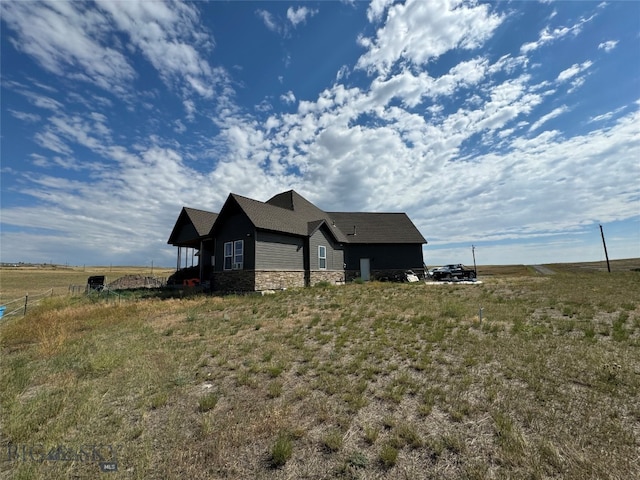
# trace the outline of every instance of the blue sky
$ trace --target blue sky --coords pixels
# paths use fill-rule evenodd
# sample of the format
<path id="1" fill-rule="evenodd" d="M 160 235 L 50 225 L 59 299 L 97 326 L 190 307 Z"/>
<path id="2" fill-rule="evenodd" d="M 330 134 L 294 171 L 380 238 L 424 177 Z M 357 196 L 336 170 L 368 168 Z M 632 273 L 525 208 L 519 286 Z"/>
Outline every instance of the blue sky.
<path id="1" fill-rule="evenodd" d="M 472 261 L 471 244 L 479 264 L 539 263 L 604 260 L 599 228 L 603 224 L 610 258 L 640 257 L 640 2 L 477 2 L 441 1 L 201 2 L 26 2 L 9 0 L 1 3 L 1 259 L 5 262 L 50 262 L 77 265 L 175 265 L 176 251 L 165 243 L 183 205 L 217 212 L 230 192 L 262 200 L 292 188 L 326 211 L 407 212 L 429 243 L 423 251 L 427 265 Z"/>

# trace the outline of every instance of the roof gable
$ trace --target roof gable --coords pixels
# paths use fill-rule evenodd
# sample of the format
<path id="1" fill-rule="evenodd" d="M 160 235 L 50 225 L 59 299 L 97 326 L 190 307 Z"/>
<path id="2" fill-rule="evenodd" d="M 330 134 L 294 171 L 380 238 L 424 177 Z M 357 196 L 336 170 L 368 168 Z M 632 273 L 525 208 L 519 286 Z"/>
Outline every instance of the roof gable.
<path id="1" fill-rule="evenodd" d="M 168 243 L 174 245 L 178 243 L 192 242 L 208 235 L 219 214 L 202 210 L 187 207 L 183 207 L 169 238 Z M 189 237 L 185 239 L 185 235 Z"/>
<path id="2" fill-rule="evenodd" d="M 235 206 L 243 211 L 255 228 L 300 236 L 308 236 L 320 227 L 323 222 L 329 225 L 330 219 L 327 214 L 292 190 L 275 196 L 266 202 L 262 202 L 235 194 L 230 194 L 221 211 L 220 216 L 226 216 L 226 212 Z M 346 240 L 341 232 L 336 228 L 329 229 L 337 241 L 342 242 Z M 215 230 L 215 224 L 211 230 Z"/>
<path id="3" fill-rule="evenodd" d="M 185 212 L 196 229 L 196 230 L 200 236 L 204 236 L 209 233 L 219 214 L 202 210 L 187 207 L 183 207 Z"/>

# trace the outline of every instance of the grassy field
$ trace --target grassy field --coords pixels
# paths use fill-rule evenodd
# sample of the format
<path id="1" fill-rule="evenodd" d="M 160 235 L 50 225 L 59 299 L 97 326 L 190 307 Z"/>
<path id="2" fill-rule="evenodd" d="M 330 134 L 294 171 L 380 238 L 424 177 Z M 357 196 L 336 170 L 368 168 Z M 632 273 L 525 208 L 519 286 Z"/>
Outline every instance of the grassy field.
<path id="1" fill-rule="evenodd" d="M 265 296 L 211 296 L 105 304 L 78 297 L 54 296 L 24 317 L 0 322 L 0 478 L 97 478 L 103 469 L 117 468 L 114 478 L 155 479 L 177 478 L 204 479 L 387 479 L 481 479 L 490 478 L 625 479 L 640 478 L 640 276 L 632 260 L 608 273 L 597 266 L 553 265 L 554 275 L 541 276 L 529 267 L 479 267 L 482 285 L 353 284 L 293 290 Z"/>
<path id="2" fill-rule="evenodd" d="M 25 266 L 0 268 L 0 303 L 10 301 L 28 294 L 32 295 L 43 293 L 52 289 L 54 295 L 67 295 L 70 285 L 86 286 L 88 276 L 105 275 L 108 283 L 120 277 L 128 275 L 137 275 L 167 277 L 175 270 L 169 270 L 165 268 L 154 268 L 152 272 L 150 267 L 102 267 L 98 266 L 76 267 L 68 267 L 53 265 Z"/>

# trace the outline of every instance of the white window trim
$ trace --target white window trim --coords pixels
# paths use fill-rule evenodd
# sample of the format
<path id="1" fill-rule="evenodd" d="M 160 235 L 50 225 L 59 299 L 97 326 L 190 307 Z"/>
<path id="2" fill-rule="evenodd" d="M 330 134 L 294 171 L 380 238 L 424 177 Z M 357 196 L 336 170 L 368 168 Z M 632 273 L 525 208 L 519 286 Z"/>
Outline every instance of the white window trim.
<path id="1" fill-rule="evenodd" d="M 224 242 L 223 251 L 223 270 L 227 271 L 233 269 L 231 268 L 227 268 L 227 258 L 231 259 L 230 265 L 233 266 L 233 242 Z M 227 245 L 231 245 L 231 250 L 230 255 L 227 255 Z"/>
<path id="2" fill-rule="evenodd" d="M 237 270 L 243 269 L 244 261 L 244 240 L 236 240 L 233 244 L 233 248 L 232 269 Z M 238 252 L 239 249 L 241 253 L 239 255 Z M 237 261 L 239 256 L 240 262 Z M 240 248 L 238 249 L 238 245 Z"/>
<path id="3" fill-rule="evenodd" d="M 318 266 L 319 270 L 326 270 L 327 268 L 327 247 L 323 245 L 319 245 L 318 248 Z M 324 260 L 324 267 L 321 266 L 321 260 Z M 321 250 L 324 249 L 324 256 L 321 255 Z"/>
<path id="4" fill-rule="evenodd" d="M 234 240 L 236 241 L 224 242 L 223 251 L 223 271 L 239 270 L 243 269 L 244 261 L 244 240 Z M 230 255 L 227 255 L 227 245 L 231 245 L 230 251 Z M 227 265 L 227 259 L 230 259 L 230 269 Z M 237 262 L 239 256 L 241 254 L 241 261 Z M 241 253 L 239 254 L 237 253 L 238 249 Z"/>

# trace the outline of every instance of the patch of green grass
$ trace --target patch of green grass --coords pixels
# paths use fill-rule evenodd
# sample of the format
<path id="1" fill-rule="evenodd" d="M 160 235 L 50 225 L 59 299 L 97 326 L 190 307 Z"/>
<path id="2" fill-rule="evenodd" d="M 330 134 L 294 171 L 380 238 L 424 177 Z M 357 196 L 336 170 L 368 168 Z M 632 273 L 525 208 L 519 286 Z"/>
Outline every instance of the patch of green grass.
<path id="1" fill-rule="evenodd" d="M 380 433 L 380 429 L 377 427 L 369 425 L 364 426 L 364 439 L 367 444 L 371 445 L 375 444 L 375 443 L 378 438 Z"/>
<path id="2" fill-rule="evenodd" d="M 338 429 L 331 429 L 322 437 L 322 444 L 324 449 L 329 452 L 335 452 L 341 449 L 344 441 L 342 432 Z"/>
<path id="3" fill-rule="evenodd" d="M 625 325 L 629 317 L 629 313 L 625 311 L 621 311 L 618 315 L 617 319 L 613 322 L 612 327 L 612 339 L 619 342 L 628 340 L 629 336 L 629 332 L 626 328 Z"/>
<path id="4" fill-rule="evenodd" d="M 408 446 L 414 449 L 420 448 L 423 444 L 422 439 L 414 426 L 408 423 L 402 423 L 396 427 L 395 432 L 399 440 L 398 448 L 403 448 L 401 447 Z"/>
<path id="5" fill-rule="evenodd" d="M 356 451 L 351 453 L 348 457 L 347 461 L 350 466 L 359 469 L 363 469 L 367 467 L 369 463 L 369 461 L 367 457 L 362 451 Z"/>
<path id="6" fill-rule="evenodd" d="M 271 464 L 274 468 L 278 468 L 284 466 L 289 459 L 291 458 L 293 450 L 293 442 L 289 433 L 287 432 L 280 432 L 270 450 Z"/>
<path id="7" fill-rule="evenodd" d="M 399 450 L 394 446 L 386 442 L 381 448 L 378 457 L 380 463 L 383 468 L 387 470 L 395 466 L 397 462 L 398 458 Z"/>
<path id="8" fill-rule="evenodd" d="M 268 389 L 268 393 L 269 397 L 274 398 L 280 397 L 282 395 L 283 387 L 283 383 L 279 381 L 273 381 L 269 383 Z"/>
<path id="9" fill-rule="evenodd" d="M 219 400 L 219 394 L 214 392 L 209 392 L 204 395 L 199 399 L 198 404 L 198 411 L 202 412 L 206 412 L 214 409 L 217 404 Z"/>
<path id="10" fill-rule="evenodd" d="M 151 396 L 149 403 L 150 409 L 155 410 L 164 407 L 168 401 L 168 396 L 167 392 L 161 392 Z"/>

